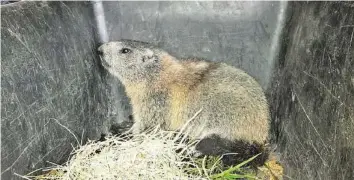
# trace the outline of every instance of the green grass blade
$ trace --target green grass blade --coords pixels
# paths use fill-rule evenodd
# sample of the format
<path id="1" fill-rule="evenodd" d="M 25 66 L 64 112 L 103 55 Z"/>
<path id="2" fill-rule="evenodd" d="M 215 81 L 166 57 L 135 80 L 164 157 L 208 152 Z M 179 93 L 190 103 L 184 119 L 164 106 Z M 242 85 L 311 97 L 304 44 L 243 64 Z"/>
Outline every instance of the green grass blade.
<path id="1" fill-rule="evenodd" d="M 260 153 L 256 155 L 241 163 L 234 167 L 237 169 L 241 168 L 241 167 L 250 162 L 260 155 L 262 153 Z"/>

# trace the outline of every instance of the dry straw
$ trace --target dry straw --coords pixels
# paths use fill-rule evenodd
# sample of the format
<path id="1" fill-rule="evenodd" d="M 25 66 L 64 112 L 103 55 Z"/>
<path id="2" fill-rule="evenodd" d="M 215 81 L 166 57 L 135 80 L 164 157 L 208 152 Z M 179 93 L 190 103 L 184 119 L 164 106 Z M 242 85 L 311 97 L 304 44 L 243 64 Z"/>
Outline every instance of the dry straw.
<path id="1" fill-rule="evenodd" d="M 157 127 L 135 135 L 129 138 L 124 134 L 121 136 L 108 136 L 105 141 L 90 141 L 85 145 L 75 148 L 69 161 L 62 165 L 58 165 L 54 164 L 54 166 L 43 170 L 50 173 L 39 176 L 31 176 L 31 173 L 25 176 L 19 176 L 26 179 L 52 179 L 75 180 L 116 180 L 157 179 L 219 179 L 225 177 L 233 177 L 253 179 L 251 175 L 239 175 L 231 173 L 233 169 L 240 170 L 239 168 L 254 158 L 223 172 L 219 171 L 220 165 L 220 161 L 217 157 L 209 163 L 206 158 L 202 159 L 192 158 L 195 153 L 194 148 L 197 141 L 186 141 L 189 129 L 188 124 L 202 111 L 200 110 L 183 126 L 179 132 L 171 131 L 165 131 Z M 220 174 L 214 174 L 217 170 Z"/>
<path id="2" fill-rule="evenodd" d="M 201 111 L 200 109 L 185 125 L 180 132 L 168 131 L 164 131 L 158 127 L 146 131 L 129 138 L 125 136 L 108 136 L 105 141 L 100 142 L 94 141 L 90 141 L 85 145 L 79 147 L 72 152 L 72 158 L 63 165 L 56 165 L 45 170 L 55 172 L 54 174 L 45 176 L 31 176 L 30 174 L 22 177 L 28 179 L 59 179 L 70 180 L 75 179 L 79 180 L 100 179 L 182 179 L 207 179 L 206 175 L 210 174 L 211 170 L 200 167 L 197 163 L 193 161 L 192 154 L 194 153 L 193 148 L 196 142 L 186 142 L 187 136 L 184 132 L 188 123 L 194 119 Z M 193 174 L 185 172 L 187 167 L 193 167 Z"/>

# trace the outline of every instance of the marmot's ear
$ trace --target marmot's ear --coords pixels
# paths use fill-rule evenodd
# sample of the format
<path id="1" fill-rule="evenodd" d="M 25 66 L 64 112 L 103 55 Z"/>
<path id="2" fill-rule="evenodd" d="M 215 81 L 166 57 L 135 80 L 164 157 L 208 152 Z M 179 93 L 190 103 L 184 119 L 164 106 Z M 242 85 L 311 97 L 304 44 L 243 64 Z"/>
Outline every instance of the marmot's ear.
<path id="1" fill-rule="evenodd" d="M 149 49 L 146 49 L 143 55 L 142 60 L 143 63 L 148 62 L 156 62 L 156 59 L 157 57 L 153 51 Z"/>
<path id="2" fill-rule="evenodd" d="M 144 55 L 150 58 L 154 56 L 155 55 L 154 51 L 150 50 L 151 49 L 146 49 L 145 54 Z"/>

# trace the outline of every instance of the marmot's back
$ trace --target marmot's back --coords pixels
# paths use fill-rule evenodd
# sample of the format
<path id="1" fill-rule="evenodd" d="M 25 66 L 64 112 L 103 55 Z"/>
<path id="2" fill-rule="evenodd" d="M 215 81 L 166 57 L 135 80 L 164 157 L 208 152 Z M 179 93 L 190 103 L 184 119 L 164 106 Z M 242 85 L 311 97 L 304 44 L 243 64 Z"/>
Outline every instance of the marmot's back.
<path id="1" fill-rule="evenodd" d="M 210 70 L 205 74 L 201 83 L 192 90 L 187 97 L 188 101 L 188 105 L 184 107 L 185 115 L 184 120 L 191 116 L 201 108 L 203 108 L 203 110 L 199 116 L 193 121 L 192 136 L 201 137 L 211 134 L 219 134 L 222 138 L 226 138 L 232 140 L 237 140 L 242 139 L 250 142 L 255 141 L 262 144 L 267 139 L 269 127 L 269 115 L 267 103 L 263 91 L 257 82 L 251 77 L 244 72 L 236 68 L 220 63 L 217 68 Z M 177 111 L 182 108 L 176 108 Z"/>

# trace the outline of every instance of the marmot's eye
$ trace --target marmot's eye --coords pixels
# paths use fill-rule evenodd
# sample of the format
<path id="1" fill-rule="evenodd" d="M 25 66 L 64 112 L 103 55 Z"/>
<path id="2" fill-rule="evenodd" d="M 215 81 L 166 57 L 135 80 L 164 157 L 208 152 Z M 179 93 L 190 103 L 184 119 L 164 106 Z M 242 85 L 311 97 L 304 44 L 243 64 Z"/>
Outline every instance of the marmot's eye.
<path id="1" fill-rule="evenodd" d="M 131 50 L 127 48 L 123 48 L 121 51 L 122 54 L 125 54 L 131 52 Z"/>

